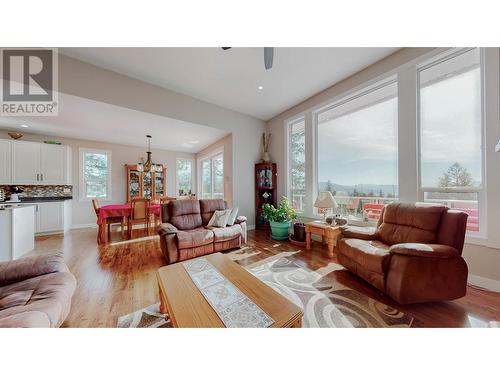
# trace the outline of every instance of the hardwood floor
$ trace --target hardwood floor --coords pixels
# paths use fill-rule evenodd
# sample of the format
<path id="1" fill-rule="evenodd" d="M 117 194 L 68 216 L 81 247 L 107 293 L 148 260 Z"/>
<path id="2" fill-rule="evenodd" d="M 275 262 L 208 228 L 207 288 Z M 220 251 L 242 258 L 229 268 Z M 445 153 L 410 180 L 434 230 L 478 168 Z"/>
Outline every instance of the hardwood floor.
<path id="1" fill-rule="evenodd" d="M 71 231 L 64 236 L 57 235 L 37 238 L 34 253 L 63 251 L 67 264 L 77 279 L 78 285 L 73 299 L 71 311 L 62 327 L 116 327 L 118 317 L 150 305 L 159 301 L 155 270 L 165 264 L 157 238 L 145 241 L 117 243 L 121 241 L 119 232 L 112 232 L 112 243 L 101 247 L 96 244 L 96 229 L 80 229 Z M 343 269 L 330 274 L 336 281 L 389 305 L 393 306 L 417 319 L 420 327 L 468 327 L 475 322 L 500 321 L 500 294 L 469 287 L 467 295 L 459 300 L 449 302 L 400 306 L 359 278 Z M 261 252 L 237 262 L 243 265 L 248 265 L 285 251 L 301 251 L 293 256 L 303 267 L 312 270 L 323 267 L 336 260 L 325 256 L 327 250 L 315 241 L 310 252 L 286 242 L 270 240 L 268 233 L 260 231 L 249 231 L 248 247 Z M 139 237 L 145 233 L 134 233 L 134 237 Z"/>

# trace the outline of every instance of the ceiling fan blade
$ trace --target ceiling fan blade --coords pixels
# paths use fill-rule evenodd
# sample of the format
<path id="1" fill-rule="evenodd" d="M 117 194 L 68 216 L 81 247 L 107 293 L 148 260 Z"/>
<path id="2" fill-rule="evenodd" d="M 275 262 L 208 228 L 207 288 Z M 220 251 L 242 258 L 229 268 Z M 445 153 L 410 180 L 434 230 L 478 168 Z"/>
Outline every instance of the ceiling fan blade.
<path id="1" fill-rule="evenodd" d="M 221 47 L 224 51 L 232 48 L 233 47 Z"/>
<path id="2" fill-rule="evenodd" d="M 265 69 L 268 70 L 272 68 L 273 64 L 274 48 L 272 47 L 264 47 L 264 59 Z"/>

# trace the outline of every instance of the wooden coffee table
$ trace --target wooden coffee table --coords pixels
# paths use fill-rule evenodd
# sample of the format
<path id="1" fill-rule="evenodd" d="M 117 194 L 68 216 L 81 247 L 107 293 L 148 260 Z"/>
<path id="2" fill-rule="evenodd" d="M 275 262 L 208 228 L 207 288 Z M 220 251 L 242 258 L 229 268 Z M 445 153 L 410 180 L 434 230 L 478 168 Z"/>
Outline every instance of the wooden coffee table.
<path id="1" fill-rule="evenodd" d="M 169 315 L 173 327 L 190 328 L 218 328 L 225 327 L 222 321 L 193 282 L 181 263 L 177 263 L 160 268 L 157 272 L 160 298 L 160 311 Z M 212 265 L 250 299 L 272 318 L 275 323 L 269 327 L 301 327 L 303 314 L 301 309 L 261 281 L 225 255 L 220 253 L 215 253 L 205 257 Z"/>
<path id="2" fill-rule="evenodd" d="M 336 226 L 332 226 L 325 222 L 321 221 L 313 221 L 305 224 L 306 240 L 306 249 L 309 250 L 311 249 L 311 235 L 314 234 L 322 236 L 323 244 L 327 243 L 328 251 L 328 255 L 331 259 L 334 255 L 334 249 L 336 245 L 337 239 L 341 233 L 340 227 Z"/>

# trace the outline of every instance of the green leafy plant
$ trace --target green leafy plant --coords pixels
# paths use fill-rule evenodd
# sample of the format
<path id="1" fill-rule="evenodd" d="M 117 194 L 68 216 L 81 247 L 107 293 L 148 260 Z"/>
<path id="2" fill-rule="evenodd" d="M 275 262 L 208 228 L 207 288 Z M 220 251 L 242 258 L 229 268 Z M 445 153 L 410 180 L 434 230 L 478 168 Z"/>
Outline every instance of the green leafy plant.
<path id="1" fill-rule="evenodd" d="M 273 222 L 278 222 L 282 223 L 289 222 L 297 218 L 297 213 L 293 208 L 288 198 L 283 196 L 277 208 L 272 205 L 267 203 L 262 206 L 263 211 L 263 215 L 268 221 Z"/>

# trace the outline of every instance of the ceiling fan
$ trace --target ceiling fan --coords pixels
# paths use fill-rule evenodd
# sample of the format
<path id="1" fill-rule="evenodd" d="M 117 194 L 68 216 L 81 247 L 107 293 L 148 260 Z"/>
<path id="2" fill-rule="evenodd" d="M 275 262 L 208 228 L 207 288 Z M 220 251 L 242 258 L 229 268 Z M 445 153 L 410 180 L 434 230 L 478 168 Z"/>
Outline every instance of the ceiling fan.
<path id="1" fill-rule="evenodd" d="M 265 69 L 267 70 L 271 69 L 273 65 L 274 49 L 273 47 L 264 47 L 264 61 Z M 227 50 L 233 48 L 231 47 L 220 47 L 224 50 Z"/>

